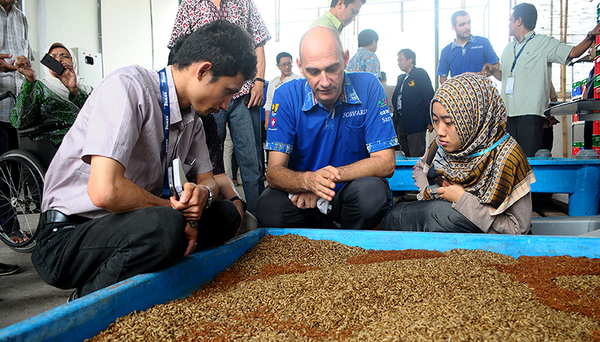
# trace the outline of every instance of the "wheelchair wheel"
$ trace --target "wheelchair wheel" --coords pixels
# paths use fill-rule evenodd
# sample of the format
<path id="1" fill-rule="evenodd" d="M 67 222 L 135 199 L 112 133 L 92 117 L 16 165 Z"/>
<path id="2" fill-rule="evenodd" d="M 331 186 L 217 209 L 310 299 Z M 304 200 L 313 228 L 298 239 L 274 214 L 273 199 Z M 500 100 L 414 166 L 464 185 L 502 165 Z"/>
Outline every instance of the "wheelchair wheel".
<path id="1" fill-rule="evenodd" d="M 39 216 L 41 212 L 41 207 L 44 173 L 44 169 L 33 155 L 25 151 L 13 150 L 7 152 L 0 157 L 0 239 L 12 249 L 18 252 L 31 252 L 35 246 Z M 9 237 L 11 233 L 20 229 L 25 236 L 30 237 L 27 241 L 20 243 L 13 242 Z"/>

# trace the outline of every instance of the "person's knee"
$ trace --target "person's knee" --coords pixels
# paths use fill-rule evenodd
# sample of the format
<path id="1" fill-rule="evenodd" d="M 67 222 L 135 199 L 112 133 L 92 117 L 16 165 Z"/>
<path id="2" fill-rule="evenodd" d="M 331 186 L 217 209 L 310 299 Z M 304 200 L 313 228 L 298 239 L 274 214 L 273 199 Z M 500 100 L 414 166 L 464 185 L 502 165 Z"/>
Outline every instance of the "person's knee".
<path id="1" fill-rule="evenodd" d="M 385 179 L 376 177 L 361 177 L 348 184 L 350 186 L 349 191 L 344 197 L 352 197 L 352 201 L 356 203 L 356 207 L 360 214 L 366 216 L 377 216 L 388 211 L 390 207 L 391 193 L 388 183 Z"/>
<path id="2" fill-rule="evenodd" d="M 185 229 L 187 222 L 184 215 L 180 212 L 169 207 L 153 207 L 140 210 L 142 211 L 137 219 L 141 220 L 145 227 L 145 236 L 152 236 L 152 241 L 160 245 L 168 251 L 177 252 L 181 249 L 182 242 L 185 238 Z"/>

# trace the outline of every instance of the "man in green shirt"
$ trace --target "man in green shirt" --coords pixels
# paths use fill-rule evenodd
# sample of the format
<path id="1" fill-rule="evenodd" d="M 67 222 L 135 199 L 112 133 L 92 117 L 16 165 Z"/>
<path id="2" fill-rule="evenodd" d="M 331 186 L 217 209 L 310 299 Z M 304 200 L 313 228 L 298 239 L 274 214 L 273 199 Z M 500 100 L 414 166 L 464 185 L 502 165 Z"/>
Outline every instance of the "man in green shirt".
<path id="1" fill-rule="evenodd" d="M 500 68 L 487 64 L 483 67 L 487 72 L 486 77 L 490 74 L 502 82 L 501 96 L 505 103 L 507 112 L 507 132 L 516 139 L 523 149 L 527 157 L 533 157 L 537 151 L 543 147 L 543 125 L 545 121 L 543 111 L 547 108 L 550 91 L 550 63 L 560 63 L 565 65 L 572 59 L 581 56 L 595 41 L 595 36 L 600 33 L 600 23 L 590 32 L 585 39 L 575 47 L 566 44 L 549 36 L 534 33 L 537 19 L 537 11 L 534 5 L 527 3 L 521 3 L 513 8 L 513 12 L 509 19 L 509 34 L 516 38 L 506 46 L 502 55 Z"/>
<path id="2" fill-rule="evenodd" d="M 310 28 L 317 26 L 324 26 L 333 29 L 339 34 L 341 34 L 343 28 L 352 22 L 358 14 L 363 4 L 365 4 L 367 0 L 331 0 L 330 9 L 312 23 Z"/>

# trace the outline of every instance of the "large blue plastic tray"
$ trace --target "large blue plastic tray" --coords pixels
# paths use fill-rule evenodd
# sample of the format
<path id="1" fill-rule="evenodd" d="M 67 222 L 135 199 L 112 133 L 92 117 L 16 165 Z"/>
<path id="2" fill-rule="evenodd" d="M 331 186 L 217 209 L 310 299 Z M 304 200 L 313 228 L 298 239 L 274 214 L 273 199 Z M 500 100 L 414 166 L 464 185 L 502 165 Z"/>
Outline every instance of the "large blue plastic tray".
<path id="1" fill-rule="evenodd" d="M 93 336 L 105 328 L 118 317 L 126 315 L 135 310 L 144 310 L 154 305 L 184 297 L 208 282 L 229 266 L 245 252 L 267 234 L 278 235 L 293 233 L 317 240 L 333 240 L 347 245 L 382 250 L 422 249 L 444 251 L 456 248 L 486 250 L 518 257 L 522 255 L 536 256 L 569 255 L 575 257 L 582 256 L 593 258 L 600 258 L 600 238 L 590 237 L 514 236 L 472 234 L 457 234 L 402 232 L 294 229 L 279 229 L 268 228 L 256 230 L 241 236 L 220 247 L 197 253 L 160 272 L 140 275 L 117 284 L 0 330 L 0 341 L 80 341 Z"/>

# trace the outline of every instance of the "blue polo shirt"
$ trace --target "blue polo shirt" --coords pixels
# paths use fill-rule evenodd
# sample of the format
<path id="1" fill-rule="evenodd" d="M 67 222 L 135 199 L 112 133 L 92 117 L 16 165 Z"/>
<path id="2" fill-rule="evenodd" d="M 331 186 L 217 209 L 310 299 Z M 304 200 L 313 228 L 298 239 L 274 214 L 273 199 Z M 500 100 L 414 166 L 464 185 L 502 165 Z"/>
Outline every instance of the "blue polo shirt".
<path id="1" fill-rule="evenodd" d="M 305 78 L 290 81 L 280 86 L 275 92 L 270 120 L 267 132 L 266 149 L 290 154 L 288 168 L 295 171 L 315 171 L 329 165 L 336 167 L 348 165 L 368 157 L 370 153 L 394 147 L 398 144 L 384 89 L 376 77 L 369 73 L 345 73 L 344 82 L 344 89 L 331 112 L 318 102 Z M 337 184 L 335 191 L 339 190 L 343 184 Z"/>
<path id="2" fill-rule="evenodd" d="M 458 44 L 454 41 L 443 49 L 441 53 L 438 69 L 436 74 L 440 76 L 455 76 L 467 72 L 481 72 L 485 63 L 496 64 L 499 60 L 488 39 L 478 36 L 471 36 L 469 42 L 463 47 Z"/>

